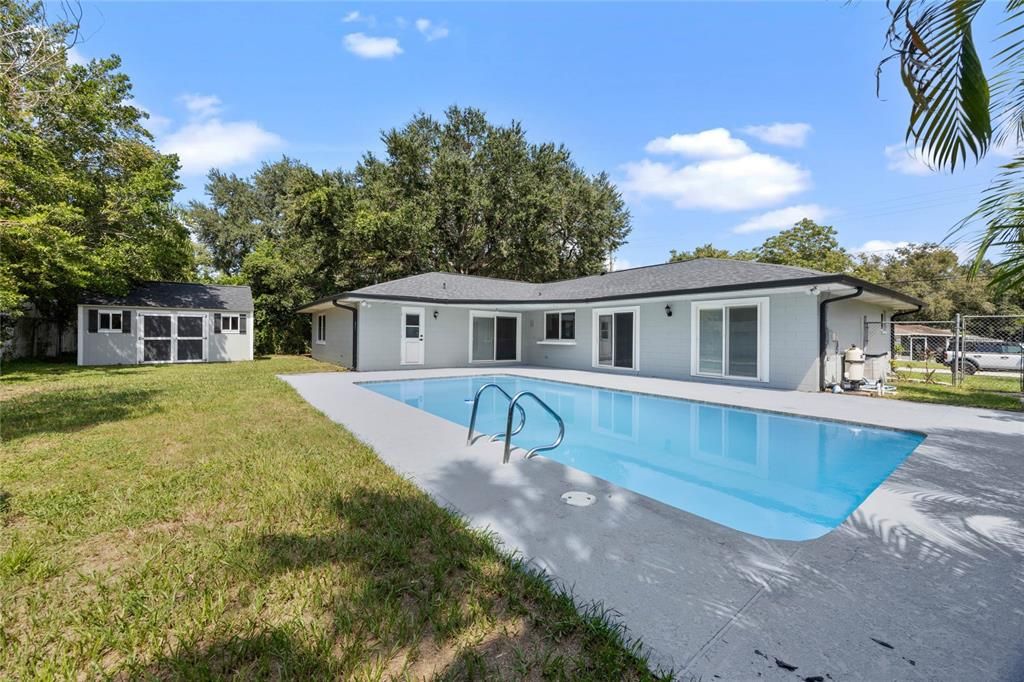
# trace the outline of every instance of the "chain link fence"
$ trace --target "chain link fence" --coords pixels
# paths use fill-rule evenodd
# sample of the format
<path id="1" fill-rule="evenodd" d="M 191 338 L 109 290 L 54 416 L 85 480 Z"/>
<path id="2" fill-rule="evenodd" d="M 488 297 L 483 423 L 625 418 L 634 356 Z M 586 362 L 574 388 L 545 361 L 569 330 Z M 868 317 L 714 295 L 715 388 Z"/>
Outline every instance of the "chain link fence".
<path id="1" fill-rule="evenodd" d="M 883 322 L 865 321 L 865 339 L 870 331 L 891 332 L 891 348 L 885 381 L 895 386 L 897 392 L 912 394 L 914 398 L 933 402 L 984 405 L 1009 409 L 1020 409 L 1024 394 L 1024 315 L 957 315 L 954 319 Z"/>
<path id="2" fill-rule="evenodd" d="M 967 390 L 998 393 L 1024 394 L 1024 316 L 958 316 L 957 332 L 949 351 L 947 360 L 952 370 L 955 386 Z"/>

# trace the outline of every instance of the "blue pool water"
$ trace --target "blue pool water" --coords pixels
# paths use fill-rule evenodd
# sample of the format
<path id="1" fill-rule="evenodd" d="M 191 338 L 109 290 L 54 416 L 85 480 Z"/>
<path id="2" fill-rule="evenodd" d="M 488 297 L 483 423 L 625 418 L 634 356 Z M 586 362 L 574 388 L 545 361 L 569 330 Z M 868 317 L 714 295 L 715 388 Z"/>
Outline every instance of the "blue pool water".
<path id="1" fill-rule="evenodd" d="M 512 395 L 525 389 L 534 392 L 564 418 L 566 430 L 563 445 L 542 455 L 730 528 L 771 539 L 804 540 L 820 537 L 841 523 L 923 441 L 923 435 L 721 406 L 654 396 L 504 375 L 361 383 L 368 389 L 468 427 L 473 396 L 482 384 L 496 382 Z M 526 428 L 512 440 L 515 446 L 527 448 L 549 444 L 557 434 L 556 422 L 533 401 L 522 400 L 528 418 Z M 481 399 L 477 420 L 477 431 L 492 434 L 504 431 L 508 400 L 491 388 Z"/>

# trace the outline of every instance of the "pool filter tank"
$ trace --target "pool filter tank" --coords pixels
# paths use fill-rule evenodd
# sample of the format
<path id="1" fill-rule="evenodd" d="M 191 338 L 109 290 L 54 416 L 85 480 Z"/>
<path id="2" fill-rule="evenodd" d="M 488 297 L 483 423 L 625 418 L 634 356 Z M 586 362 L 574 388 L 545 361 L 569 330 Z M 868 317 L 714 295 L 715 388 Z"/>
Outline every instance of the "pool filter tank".
<path id="1" fill-rule="evenodd" d="M 843 356 L 843 376 L 845 380 L 851 383 L 862 383 L 865 378 L 864 372 L 865 366 L 865 362 L 864 351 L 855 345 L 851 345 L 845 352 Z"/>

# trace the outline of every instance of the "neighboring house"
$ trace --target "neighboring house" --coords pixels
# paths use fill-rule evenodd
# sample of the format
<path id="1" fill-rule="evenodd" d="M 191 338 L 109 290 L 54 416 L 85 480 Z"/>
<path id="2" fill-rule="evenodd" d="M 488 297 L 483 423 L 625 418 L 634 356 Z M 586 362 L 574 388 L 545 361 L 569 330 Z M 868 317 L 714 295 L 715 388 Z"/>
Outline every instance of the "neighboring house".
<path id="1" fill-rule="evenodd" d="M 169 282 L 145 282 L 125 296 L 93 295 L 84 297 L 78 308 L 78 365 L 86 365 L 235 361 L 253 359 L 253 302 L 250 287 Z"/>
<path id="2" fill-rule="evenodd" d="M 916 323 L 899 323 L 894 325 L 894 346 L 896 350 L 897 359 L 922 361 L 930 358 L 934 359 L 943 355 L 954 336 L 954 332 L 948 328 Z"/>
<path id="3" fill-rule="evenodd" d="M 299 309 L 312 315 L 312 356 L 363 371 L 428 367 L 501 367 L 515 364 L 626 373 L 667 378 L 730 382 L 789 389 L 814 390 L 839 380 L 842 353 L 852 344 L 878 355 L 889 353 L 892 314 L 920 309 L 921 303 L 910 296 L 848 276 L 793 267 L 722 259 L 697 260 L 624 270 L 570 280 L 540 284 L 437 272 L 409 277 L 327 297 Z"/>

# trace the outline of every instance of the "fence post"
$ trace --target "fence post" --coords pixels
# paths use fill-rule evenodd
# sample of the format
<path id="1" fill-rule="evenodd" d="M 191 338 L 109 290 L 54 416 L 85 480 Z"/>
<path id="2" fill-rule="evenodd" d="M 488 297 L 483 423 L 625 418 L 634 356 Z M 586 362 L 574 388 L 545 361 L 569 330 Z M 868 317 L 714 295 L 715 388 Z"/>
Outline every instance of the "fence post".
<path id="1" fill-rule="evenodd" d="M 955 319 L 954 344 L 953 362 L 951 364 L 952 379 L 951 383 L 953 387 L 958 387 L 961 383 L 960 368 L 962 363 L 961 358 L 961 314 L 956 312 Z"/>

